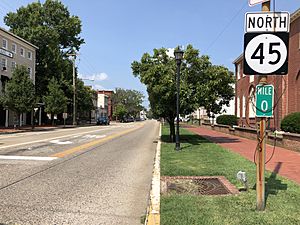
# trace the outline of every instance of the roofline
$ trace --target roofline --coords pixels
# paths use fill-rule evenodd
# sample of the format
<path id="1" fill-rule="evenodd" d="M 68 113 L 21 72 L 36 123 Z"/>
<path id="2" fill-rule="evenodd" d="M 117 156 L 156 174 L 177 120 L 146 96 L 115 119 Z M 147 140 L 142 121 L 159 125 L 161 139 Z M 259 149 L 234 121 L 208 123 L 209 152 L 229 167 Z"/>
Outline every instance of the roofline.
<path id="1" fill-rule="evenodd" d="M 235 59 L 232 63 L 234 64 L 241 60 L 243 58 L 243 54 L 243 53 L 239 55 L 241 56 L 237 56 L 239 57 Z"/>
<path id="2" fill-rule="evenodd" d="M 39 48 L 28 41 L 27 41 L 24 39 L 5 29 L 1 27 L 0 26 L 0 30 L 18 39 L 23 42 L 24 42 L 32 47 L 36 49 L 40 49 Z"/>
<path id="3" fill-rule="evenodd" d="M 291 23 L 300 17 L 300 8 L 298 9 L 293 13 L 292 14 L 290 20 L 291 22 L 289 23 Z"/>

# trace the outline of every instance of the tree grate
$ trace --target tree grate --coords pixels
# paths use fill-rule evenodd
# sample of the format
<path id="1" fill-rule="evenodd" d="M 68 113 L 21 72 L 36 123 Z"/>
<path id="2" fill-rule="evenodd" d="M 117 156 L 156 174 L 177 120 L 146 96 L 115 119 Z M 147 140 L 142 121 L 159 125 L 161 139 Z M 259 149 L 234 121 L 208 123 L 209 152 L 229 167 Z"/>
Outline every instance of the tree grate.
<path id="1" fill-rule="evenodd" d="M 216 176 L 212 177 L 186 176 L 179 177 L 161 177 L 161 190 L 162 194 L 167 193 L 187 194 L 198 195 L 226 195 L 235 194 L 239 193 L 237 189 L 224 177 L 220 176 L 216 177 Z"/>

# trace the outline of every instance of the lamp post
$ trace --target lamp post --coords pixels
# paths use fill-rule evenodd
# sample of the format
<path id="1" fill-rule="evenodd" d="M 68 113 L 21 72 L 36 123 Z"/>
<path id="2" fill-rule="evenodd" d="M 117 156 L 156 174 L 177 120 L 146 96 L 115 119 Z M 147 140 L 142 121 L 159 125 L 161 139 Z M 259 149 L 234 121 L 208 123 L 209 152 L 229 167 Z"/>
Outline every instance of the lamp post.
<path id="1" fill-rule="evenodd" d="M 180 68 L 184 52 L 179 48 L 174 51 L 174 54 L 177 66 L 177 83 L 176 81 L 177 87 L 177 91 L 176 108 L 176 114 L 177 118 L 176 123 L 176 145 L 175 147 L 176 151 L 179 151 L 180 149 L 179 130 L 179 101 L 180 83 Z"/>

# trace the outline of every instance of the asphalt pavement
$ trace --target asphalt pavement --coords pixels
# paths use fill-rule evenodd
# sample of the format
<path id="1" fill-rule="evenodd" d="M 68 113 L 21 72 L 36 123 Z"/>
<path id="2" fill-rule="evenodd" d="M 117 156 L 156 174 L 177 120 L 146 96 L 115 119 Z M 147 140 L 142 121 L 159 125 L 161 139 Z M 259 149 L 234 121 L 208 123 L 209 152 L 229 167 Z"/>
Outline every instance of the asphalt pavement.
<path id="1" fill-rule="evenodd" d="M 40 225 L 67 224 L 105 224 L 109 225 L 120 224 L 141 224 L 141 217 L 145 214 L 151 182 L 153 163 L 158 135 L 159 125 L 157 121 L 146 121 L 146 122 L 123 124 L 116 124 L 112 126 L 108 126 L 77 129 L 66 131 L 49 131 L 38 134 L 20 133 L 14 137 L 0 136 L 0 185 L 0 224 Z M 1 159 L 1 156 L 19 156 L 28 157 L 30 159 Z M 40 157 L 44 160 L 36 160 L 30 157 Z M 24 144 L 20 146 L 21 140 Z"/>

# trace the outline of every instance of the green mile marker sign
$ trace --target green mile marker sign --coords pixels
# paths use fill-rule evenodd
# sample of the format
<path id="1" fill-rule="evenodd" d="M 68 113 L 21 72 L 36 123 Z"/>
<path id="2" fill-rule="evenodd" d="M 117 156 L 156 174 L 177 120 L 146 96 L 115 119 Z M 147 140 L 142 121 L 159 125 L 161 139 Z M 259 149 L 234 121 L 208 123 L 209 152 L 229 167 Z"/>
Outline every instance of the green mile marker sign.
<path id="1" fill-rule="evenodd" d="M 272 85 L 257 85 L 256 88 L 256 117 L 273 117 L 274 99 L 274 86 Z"/>

